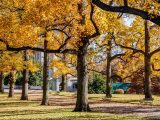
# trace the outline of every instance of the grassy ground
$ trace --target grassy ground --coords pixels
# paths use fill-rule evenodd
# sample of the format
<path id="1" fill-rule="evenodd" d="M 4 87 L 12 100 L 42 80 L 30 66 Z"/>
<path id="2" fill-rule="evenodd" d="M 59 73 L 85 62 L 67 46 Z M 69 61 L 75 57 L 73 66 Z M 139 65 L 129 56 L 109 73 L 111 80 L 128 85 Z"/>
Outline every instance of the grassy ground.
<path id="1" fill-rule="evenodd" d="M 134 104 L 143 105 L 156 106 L 160 106 L 160 95 L 153 95 L 153 99 L 155 100 L 151 101 L 144 101 L 143 98 L 144 100 L 144 95 L 138 94 L 113 94 L 111 99 L 105 98 L 105 95 L 103 94 L 89 94 L 89 98 L 92 99 L 99 100 L 103 100 L 107 102 L 124 103 Z M 76 94 L 74 93 L 62 92 L 57 94 L 60 94 L 58 95 L 67 96 L 76 96 Z M 54 92 L 51 92 L 51 94 L 55 95 L 58 93 Z"/>
<path id="2" fill-rule="evenodd" d="M 72 112 L 73 109 L 75 104 L 75 94 L 67 93 L 62 93 L 58 94 L 54 93 L 50 93 L 50 106 L 41 106 L 40 103 L 41 97 L 41 93 L 31 92 L 30 91 L 29 99 L 31 100 L 27 101 L 20 101 L 20 93 L 15 94 L 15 98 L 9 98 L 8 99 L 7 94 L 0 94 L 0 119 L 3 120 L 21 120 L 25 119 L 40 120 L 45 120 L 49 119 L 58 120 L 97 120 L 101 119 L 108 120 L 151 120 L 151 118 L 147 118 L 147 117 L 144 118 L 139 116 L 135 117 L 135 115 L 129 114 L 116 114 L 108 112 L 102 111 L 97 111 L 98 105 L 102 103 L 106 105 L 105 101 L 103 101 L 103 99 L 104 95 L 90 95 L 90 100 L 91 106 L 93 109 L 94 107 L 93 112 L 85 113 L 87 112 L 80 113 L 76 112 Z M 138 100 L 139 100 L 143 98 L 143 96 L 138 97 L 137 95 L 127 95 L 127 97 L 122 95 L 114 95 L 112 100 L 110 101 L 117 102 L 131 103 L 127 101 Z M 160 97 L 155 97 L 156 100 L 157 98 L 157 103 L 156 101 L 155 105 L 160 105 L 159 102 L 158 104 L 158 98 L 160 101 Z"/>
<path id="3" fill-rule="evenodd" d="M 109 102 L 124 103 L 134 104 L 147 105 L 156 106 L 160 106 L 160 95 L 155 95 L 153 96 L 154 100 L 152 101 L 144 101 L 143 98 L 144 100 L 144 95 L 130 94 L 113 94 L 113 95 L 112 99 L 109 99 L 105 98 L 105 95 L 99 94 L 96 95 L 92 94 L 94 95 L 89 95 L 91 98 L 94 97 L 97 99 L 103 99 Z"/>

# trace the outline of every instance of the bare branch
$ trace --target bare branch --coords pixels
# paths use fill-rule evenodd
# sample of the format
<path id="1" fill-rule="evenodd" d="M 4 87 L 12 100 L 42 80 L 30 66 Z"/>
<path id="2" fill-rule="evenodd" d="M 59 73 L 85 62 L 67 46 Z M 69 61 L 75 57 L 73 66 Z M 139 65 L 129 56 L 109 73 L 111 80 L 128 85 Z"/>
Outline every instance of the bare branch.
<path id="1" fill-rule="evenodd" d="M 128 7 L 128 0 L 124 0 L 124 6 Z"/>
<path id="2" fill-rule="evenodd" d="M 6 46 L 6 50 L 9 51 L 19 51 L 28 50 L 32 50 L 41 52 L 54 53 L 64 53 L 77 54 L 77 51 L 72 49 L 67 49 L 63 50 L 59 49 L 55 50 L 47 49 L 36 47 L 26 46 L 20 47 L 14 48 L 16 47 L 10 47 L 7 41 L 5 41 L 1 39 L 0 38 L 0 42 L 3 42 Z"/>
<path id="3" fill-rule="evenodd" d="M 94 32 L 91 36 L 87 36 L 86 39 L 88 39 L 88 40 L 92 38 L 97 37 L 99 35 L 100 35 L 99 29 L 95 22 L 93 17 L 94 11 L 94 7 L 92 3 L 91 4 L 91 8 L 90 19 L 95 29 L 95 34 Z"/>
<path id="4" fill-rule="evenodd" d="M 145 54 L 143 50 L 136 49 L 131 47 L 122 45 L 117 43 L 115 39 L 115 36 L 113 39 L 116 45 L 121 47 L 122 48 L 129 49 L 127 50 L 132 50 L 134 54 L 135 53 L 140 53 L 144 55 Z"/>
<path id="5" fill-rule="evenodd" d="M 120 53 L 122 54 L 117 54 L 111 57 L 110 61 L 111 59 L 111 61 L 117 58 L 121 57 L 125 55 L 125 53 Z"/>
<path id="6" fill-rule="evenodd" d="M 88 68 L 88 72 L 89 71 L 100 73 L 100 74 L 105 75 L 105 71 L 99 71 L 94 69 Z"/>
<path id="7" fill-rule="evenodd" d="M 160 52 L 160 47 L 150 53 L 150 57 L 151 57 L 155 54 L 159 52 Z"/>
<path id="8" fill-rule="evenodd" d="M 144 19 L 149 20 L 154 23 L 160 26 L 160 16 L 159 16 L 155 14 L 150 14 L 149 12 L 134 8 L 127 6 L 123 5 L 125 6 L 111 6 L 106 4 L 100 0 L 92 0 L 92 4 L 93 3 L 97 6 L 103 10 L 108 11 L 115 12 L 126 13 L 136 15 L 142 17 Z M 152 16 L 154 17 L 151 17 Z"/>
<path id="9" fill-rule="evenodd" d="M 152 69 L 155 71 L 160 71 L 160 69 L 156 69 L 153 63 L 152 64 Z"/>

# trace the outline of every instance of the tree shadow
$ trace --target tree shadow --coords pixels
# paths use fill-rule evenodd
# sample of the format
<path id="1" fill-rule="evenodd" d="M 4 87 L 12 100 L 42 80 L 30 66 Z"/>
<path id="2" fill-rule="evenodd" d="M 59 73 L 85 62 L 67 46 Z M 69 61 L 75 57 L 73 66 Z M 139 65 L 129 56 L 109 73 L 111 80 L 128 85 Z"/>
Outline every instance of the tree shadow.
<path id="1" fill-rule="evenodd" d="M 41 114 L 55 113 L 60 112 L 66 111 L 68 109 L 62 109 L 64 110 L 60 109 L 51 109 L 47 110 L 26 110 L 12 111 L 6 111 L 8 112 L 4 111 L 0 113 L 0 117 L 13 116 L 13 117 L 19 115 L 28 115 Z"/>
<path id="2" fill-rule="evenodd" d="M 92 108 L 93 112 L 109 113 L 114 114 L 119 114 L 130 115 L 134 115 L 132 114 L 142 116 L 145 116 L 143 117 L 148 116 L 145 118 L 152 117 L 160 118 L 160 109 L 158 108 L 150 107 L 138 106 L 122 105 L 109 105 L 105 107 L 98 107 Z"/>
<path id="3" fill-rule="evenodd" d="M 30 106 L 30 104 L 37 104 L 37 102 L 33 101 L 13 101 L 15 102 L 11 101 L 6 101 L 8 102 L 1 102 L 0 104 L 0 108 L 5 108 L 9 106 L 9 107 L 13 107 L 26 106 Z"/>

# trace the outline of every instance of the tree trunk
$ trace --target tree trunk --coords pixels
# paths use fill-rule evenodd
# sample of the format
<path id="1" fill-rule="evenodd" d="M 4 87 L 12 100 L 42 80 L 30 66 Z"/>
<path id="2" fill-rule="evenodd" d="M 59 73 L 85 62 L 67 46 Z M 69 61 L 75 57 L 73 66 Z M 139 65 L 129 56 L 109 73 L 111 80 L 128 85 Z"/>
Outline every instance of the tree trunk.
<path id="1" fill-rule="evenodd" d="M 28 100 L 28 84 L 29 76 L 29 72 L 26 67 L 23 71 L 23 76 L 22 87 L 22 91 L 21 100 Z M 24 61 L 28 61 L 27 51 L 25 49 L 24 54 Z"/>
<path id="2" fill-rule="evenodd" d="M 88 101 L 88 78 L 87 63 L 87 53 L 88 43 L 85 44 L 84 43 L 82 47 L 80 47 L 77 57 L 77 73 L 78 79 L 77 88 L 78 86 L 77 91 L 77 97 L 76 106 L 74 110 L 75 111 L 80 111 L 78 112 L 86 111 L 90 111 L 90 109 Z"/>
<path id="3" fill-rule="evenodd" d="M 3 72 L 0 72 L 0 93 L 4 93 L 4 76 Z"/>
<path id="4" fill-rule="evenodd" d="M 66 83 L 65 76 L 66 75 L 62 74 L 62 80 L 61 87 L 61 91 L 65 91 Z M 65 62 L 66 57 L 64 53 L 62 57 L 62 62 L 64 62 L 65 64 L 66 60 Z"/>
<path id="5" fill-rule="evenodd" d="M 150 51 L 150 38 L 149 34 L 148 23 L 146 19 L 144 23 L 145 27 L 145 53 L 144 57 L 145 67 L 145 74 L 144 72 L 145 76 L 144 78 L 145 78 L 144 84 L 145 88 L 144 87 L 145 98 L 143 99 L 148 100 L 153 100 L 151 90 L 151 78 L 150 77 L 151 73 L 150 64 L 151 66 L 150 57 L 150 53 L 149 55 Z"/>
<path id="6" fill-rule="evenodd" d="M 44 56 L 43 71 L 43 94 L 42 101 L 41 105 L 49 105 L 48 94 L 48 65 L 49 61 L 48 57 L 48 53 L 44 52 Z M 47 42 L 45 39 L 44 44 L 44 49 L 48 48 L 47 47 L 48 40 Z"/>
<path id="7" fill-rule="evenodd" d="M 14 90 L 15 76 L 15 72 L 13 71 L 11 71 L 10 74 L 9 87 L 9 93 L 8 97 L 13 97 L 14 95 Z"/>
<path id="8" fill-rule="evenodd" d="M 61 91 L 65 91 L 65 84 L 66 86 L 65 76 L 66 75 L 62 74 L 62 80 L 61 87 Z"/>
<path id="9" fill-rule="evenodd" d="M 111 40 L 108 41 L 107 55 L 107 62 L 106 75 L 106 96 L 107 98 L 111 98 L 112 96 L 112 89 L 111 76 Z"/>

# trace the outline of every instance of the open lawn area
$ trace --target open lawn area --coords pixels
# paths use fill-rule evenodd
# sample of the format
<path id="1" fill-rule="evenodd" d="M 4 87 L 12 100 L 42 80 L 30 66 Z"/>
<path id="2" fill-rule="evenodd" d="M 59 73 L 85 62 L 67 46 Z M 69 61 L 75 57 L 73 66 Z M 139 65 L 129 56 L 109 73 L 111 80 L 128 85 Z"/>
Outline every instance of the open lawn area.
<path id="1" fill-rule="evenodd" d="M 42 106 L 40 105 L 41 101 L 41 97 L 42 95 L 41 91 L 29 91 L 29 101 L 20 101 L 20 91 L 16 91 L 15 96 L 14 98 L 9 98 L 7 97 L 7 93 L 3 94 L 0 94 L 0 119 L 3 120 L 17 120 L 17 119 L 21 120 L 25 119 L 40 120 L 45 120 L 49 119 L 58 120 L 85 120 L 94 120 L 98 119 L 109 120 L 152 120 L 160 118 L 160 97 L 158 96 L 154 96 L 155 101 L 153 103 L 146 103 L 142 102 L 143 96 L 141 95 L 113 95 L 113 98 L 109 100 L 104 98 L 105 95 L 99 94 L 101 95 L 89 95 L 89 101 L 92 112 L 84 112 L 80 113 L 71 111 L 74 109 L 75 103 L 75 95 L 76 94 L 63 92 L 61 93 L 50 92 L 49 98 L 50 102 L 50 106 Z M 131 104 L 134 103 L 136 104 Z"/>

